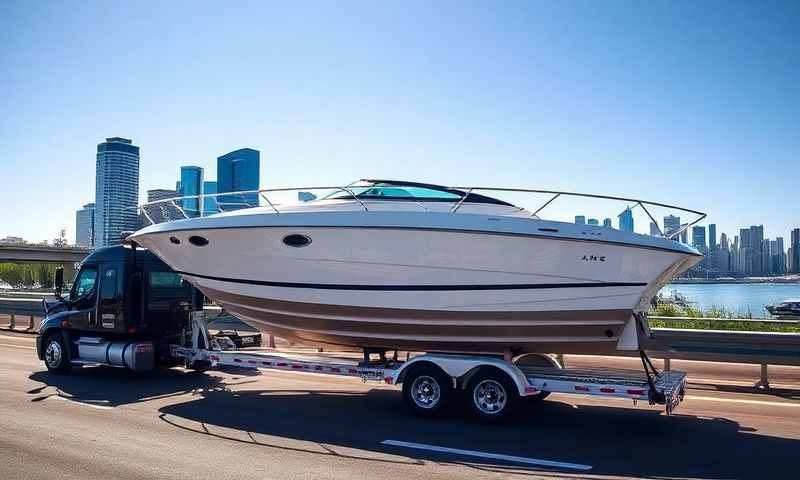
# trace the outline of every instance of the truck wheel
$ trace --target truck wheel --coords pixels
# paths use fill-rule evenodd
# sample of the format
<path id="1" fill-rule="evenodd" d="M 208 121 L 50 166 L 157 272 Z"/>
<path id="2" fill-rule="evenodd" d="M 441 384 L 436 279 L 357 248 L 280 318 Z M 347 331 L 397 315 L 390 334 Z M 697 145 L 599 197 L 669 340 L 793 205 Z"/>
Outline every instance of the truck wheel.
<path id="1" fill-rule="evenodd" d="M 451 402 L 453 391 L 451 379 L 438 368 L 431 366 L 421 366 L 410 370 L 403 381 L 403 397 L 408 407 L 416 414 L 420 416 L 430 417 L 442 415 Z"/>
<path id="2" fill-rule="evenodd" d="M 44 345 L 44 362 L 49 372 L 55 374 L 64 374 L 69 372 L 71 368 L 71 364 L 67 361 L 68 356 L 62 335 L 57 332 L 49 335 L 45 338 Z"/>
<path id="3" fill-rule="evenodd" d="M 489 423 L 497 423 L 508 419 L 516 412 L 516 408 L 519 403 L 520 397 L 516 386 L 505 373 L 498 371 L 486 370 L 477 373 L 470 381 L 466 390 L 467 402 L 470 410 L 481 421 Z"/>

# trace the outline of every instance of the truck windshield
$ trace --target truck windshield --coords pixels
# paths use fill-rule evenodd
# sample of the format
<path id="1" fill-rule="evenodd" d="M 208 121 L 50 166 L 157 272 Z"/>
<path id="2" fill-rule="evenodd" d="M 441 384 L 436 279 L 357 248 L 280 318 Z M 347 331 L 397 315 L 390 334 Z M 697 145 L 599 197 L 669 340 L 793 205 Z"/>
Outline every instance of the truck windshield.
<path id="1" fill-rule="evenodd" d="M 172 272 L 150 272 L 149 277 L 149 284 L 152 289 L 175 289 L 183 287 L 183 281 L 179 274 Z"/>
<path id="2" fill-rule="evenodd" d="M 94 288 L 97 278 L 97 269 L 93 267 L 82 269 L 78 278 L 75 283 L 74 297 L 81 297 L 91 292 Z"/>

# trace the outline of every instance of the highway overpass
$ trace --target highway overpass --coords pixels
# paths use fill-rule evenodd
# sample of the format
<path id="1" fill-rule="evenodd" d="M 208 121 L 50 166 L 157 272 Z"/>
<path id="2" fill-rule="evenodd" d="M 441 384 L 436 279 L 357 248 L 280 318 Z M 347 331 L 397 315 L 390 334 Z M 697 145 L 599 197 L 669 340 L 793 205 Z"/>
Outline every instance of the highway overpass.
<path id="1" fill-rule="evenodd" d="M 51 247 L 24 245 L 0 245 L 0 262 L 42 262 L 71 264 L 82 261 L 88 254 L 92 252 L 92 248 L 74 247 Z"/>

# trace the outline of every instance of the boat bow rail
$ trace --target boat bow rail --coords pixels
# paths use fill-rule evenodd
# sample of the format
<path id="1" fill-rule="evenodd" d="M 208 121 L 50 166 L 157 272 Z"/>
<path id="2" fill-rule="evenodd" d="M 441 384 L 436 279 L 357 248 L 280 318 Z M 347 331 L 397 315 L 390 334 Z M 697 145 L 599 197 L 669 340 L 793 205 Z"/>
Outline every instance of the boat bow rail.
<path id="1" fill-rule="evenodd" d="M 259 207 L 267 208 L 276 214 L 287 213 L 289 208 L 298 208 L 300 195 L 309 200 L 305 204 L 323 200 L 353 200 L 358 208 L 368 212 L 379 202 L 390 200 L 407 204 L 413 208 L 430 211 L 431 202 L 448 205 L 447 211 L 454 214 L 463 211 L 467 205 L 481 204 L 511 207 L 510 213 L 535 219 L 557 220 L 543 217 L 544 212 L 566 198 L 586 200 L 606 200 L 620 202 L 625 205 L 620 216 L 627 211 L 642 210 L 652 223 L 660 236 L 674 239 L 706 217 L 705 213 L 683 207 L 633 198 L 598 194 L 550 190 L 494 187 L 450 187 L 412 182 L 385 180 L 363 180 L 344 186 L 317 186 L 264 189 L 196 195 L 180 196 L 149 202 L 137 207 L 141 215 L 151 224 L 155 224 L 210 215 L 217 213 Z M 663 230 L 654 215 L 655 208 L 691 215 L 694 219 Z M 513 205 L 502 200 L 484 195 L 484 193 L 516 196 L 521 199 L 528 207 Z M 382 189 L 389 194 L 370 194 L 376 189 Z M 327 193 L 324 195 L 316 195 L 311 192 Z M 403 192 L 402 196 L 396 196 L 397 192 Z M 415 192 L 422 192 L 415 196 Z"/>

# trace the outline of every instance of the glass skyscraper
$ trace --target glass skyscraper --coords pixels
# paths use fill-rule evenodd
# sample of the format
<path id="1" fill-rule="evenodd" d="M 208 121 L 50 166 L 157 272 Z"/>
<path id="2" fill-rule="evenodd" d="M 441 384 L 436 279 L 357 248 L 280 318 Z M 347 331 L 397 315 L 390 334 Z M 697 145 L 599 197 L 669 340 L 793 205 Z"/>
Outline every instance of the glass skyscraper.
<path id="1" fill-rule="evenodd" d="M 94 227 L 95 205 L 94 203 L 89 203 L 84 205 L 81 210 L 76 211 L 75 245 L 87 247 L 91 247 L 94 246 Z"/>
<path id="2" fill-rule="evenodd" d="M 248 148 L 243 148 L 220 156 L 217 160 L 217 193 L 222 193 L 253 190 L 258 190 L 260 182 L 260 151 Z M 259 205 L 259 197 L 257 193 L 250 194 L 218 196 L 218 210 L 227 211 Z"/>
<path id="3" fill-rule="evenodd" d="M 132 140 L 118 137 L 112 137 L 97 145 L 96 170 L 96 184 L 94 230 L 95 246 L 100 247 L 121 244 L 121 232 L 137 230 L 138 225 L 137 205 L 139 192 L 139 170 L 140 148 L 132 144 Z"/>
<path id="4" fill-rule="evenodd" d="M 710 252 L 715 252 L 716 250 L 717 243 L 716 228 L 716 224 L 709 224 L 708 229 L 708 247 Z"/>
<path id="5" fill-rule="evenodd" d="M 703 226 L 692 226 L 692 245 L 700 251 L 703 252 L 707 248 L 706 241 L 706 228 Z"/>
<path id="6" fill-rule="evenodd" d="M 668 215 L 664 217 L 663 225 L 664 223 L 664 235 L 668 237 L 676 232 L 680 229 L 680 217 L 672 215 Z M 678 240 L 678 238 L 673 238 L 673 240 Z"/>
<path id="7" fill-rule="evenodd" d="M 181 172 L 180 189 L 179 196 L 199 196 L 203 195 L 203 168 L 196 166 L 181 166 Z M 188 217 L 198 217 L 201 213 L 201 198 L 194 198 L 184 199 L 180 201 L 181 207 Z"/>
<path id="8" fill-rule="evenodd" d="M 203 197 L 203 216 L 211 215 L 218 212 L 217 197 L 212 196 L 210 197 Z M 213 181 L 204 181 L 203 186 L 203 195 L 216 194 L 217 192 L 217 182 Z"/>
<path id="9" fill-rule="evenodd" d="M 634 232 L 634 221 L 631 207 L 627 207 L 619 216 L 619 230 L 621 231 Z"/>

